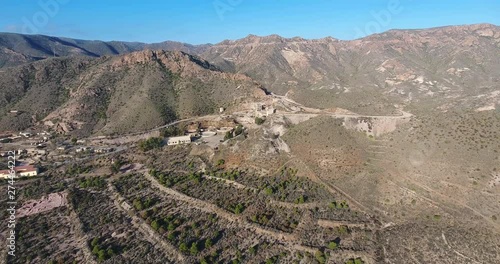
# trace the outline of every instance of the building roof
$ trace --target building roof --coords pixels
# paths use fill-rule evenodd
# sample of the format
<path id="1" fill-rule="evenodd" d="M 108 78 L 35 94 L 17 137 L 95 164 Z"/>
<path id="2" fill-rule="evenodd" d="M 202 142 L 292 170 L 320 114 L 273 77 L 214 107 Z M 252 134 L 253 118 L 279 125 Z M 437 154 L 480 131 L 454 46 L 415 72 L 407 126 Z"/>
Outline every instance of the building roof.
<path id="1" fill-rule="evenodd" d="M 168 140 L 191 140 L 191 136 L 189 135 L 184 136 L 170 137 L 169 136 Z"/>
<path id="2" fill-rule="evenodd" d="M 18 166 L 14 168 L 14 169 L 16 173 L 21 172 L 31 172 L 36 171 L 39 169 L 35 166 L 31 165 L 26 165 L 24 166 Z M 0 174 L 10 174 L 10 170 L 0 170 Z"/>

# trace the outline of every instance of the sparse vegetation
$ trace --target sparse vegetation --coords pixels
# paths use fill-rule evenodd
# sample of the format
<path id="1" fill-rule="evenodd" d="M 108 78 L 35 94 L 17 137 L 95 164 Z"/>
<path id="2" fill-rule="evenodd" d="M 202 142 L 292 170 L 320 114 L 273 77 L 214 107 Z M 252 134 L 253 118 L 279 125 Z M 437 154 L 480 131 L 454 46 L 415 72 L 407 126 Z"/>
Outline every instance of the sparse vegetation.
<path id="1" fill-rule="evenodd" d="M 243 128 L 243 126 L 242 125 L 238 125 L 235 129 L 234 131 L 234 135 L 237 136 L 241 135 L 244 131 Z"/>
<path id="2" fill-rule="evenodd" d="M 355 264 L 384 262 L 455 263 L 482 262 L 499 264 L 498 209 L 500 122 L 497 82 L 498 59 L 490 54 L 497 46 L 498 27 L 491 25 L 474 25 L 451 30 L 436 29 L 399 32 L 391 31 L 355 41 L 358 45 L 329 40 L 304 41 L 273 36 L 263 38 L 252 36 L 242 41 L 200 46 L 174 45 L 188 53 L 161 51 L 162 44 L 153 44 L 160 49 L 118 57 L 87 58 L 79 56 L 65 57 L 64 53 L 79 50 L 89 54 L 120 53 L 136 46 L 69 41 L 72 49 L 56 49 L 57 58 L 43 59 L 45 52 L 40 47 L 52 47 L 56 39 L 39 36 L 2 36 L 0 52 L 0 67 L 21 58 L 22 66 L 2 69 L 0 73 L 0 127 L 15 135 L 25 129 L 35 133 L 31 138 L 2 136 L 2 152 L 24 148 L 17 163 L 41 165 L 40 176 L 20 178 L 16 184 L 16 244 L 17 258 L 4 257 L 7 263 L 257 263 L 336 263 Z M 196 135 L 194 144 L 162 148 L 164 138 L 203 131 L 223 131 L 228 127 L 233 131 Z M 257 79 L 257 83 L 249 77 L 221 72 L 229 68 Z M 40 49 L 25 56 L 18 49 Z M 290 58 L 298 63 L 285 74 Z M 10 211 L 0 210 L 1 219 L 9 219 Z M 224 63 L 217 67 L 200 58 L 207 56 L 215 63 Z M 47 139 L 40 136 L 45 128 L 51 134 Z M 9 161 L 4 157 L 0 168 L 6 169 Z M 250 122 L 251 132 L 239 125 Z M 0 232 L 10 235 L 5 224 Z M 256 67 L 255 60 L 267 67 Z M 7 195 L 0 202 L 8 204 Z M 189 55 L 193 50 L 201 57 Z M 249 106 L 260 107 L 255 112 Z"/>
<path id="3" fill-rule="evenodd" d="M 306 197 L 302 195 L 300 197 L 299 195 L 299 199 L 298 197 L 296 201 L 297 204 L 301 204 L 305 203 L 306 199 Z"/>
<path id="4" fill-rule="evenodd" d="M 225 160 L 223 159 L 219 159 L 216 164 L 216 166 L 221 166 L 225 164 Z"/>
<path id="5" fill-rule="evenodd" d="M 315 259 L 321 264 L 327 263 L 326 262 L 326 257 L 324 253 L 325 252 L 323 252 L 319 250 L 315 252 Z"/>
<path id="6" fill-rule="evenodd" d="M 332 250 L 334 250 L 338 248 L 338 246 L 337 242 L 333 241 L 332 241 L 328 244 L 328 248 Z"/>
<path id="7" fill-rule="evenodd" d="M 329 204 L 329 208 L 334 209 L 345 209 L 349 208 L 349 206 L 345 200 L 344 201 L 338 202 L 337 201 L 333 201 Z"/>
<path id="8" fill-rule="evenodd" d="M 364 261 L 360 258 L 354 258 L 356 259 L 352 258 L 354 259 L 350 259 L 345 262 L 345 264 L 364 264 Z"/>
<path id="9" fill-rule="evenodd" d="M 233 138 L 233 131 L 227 131 L 224 137 L 224 140 L 228 140 Z"/>
<path id="10" fill-rule="evenodd" d="M 262 125 L 265 121 L 265 119 L 258 117 L 256 117 L 255 120 L 255 124 L 260 125 Z"/>
<path id="11" fill-rule="evenodd" d="M 66 170 L 66 175 L 71 176 L 75 176 L 91 172 L 93 167 L 91 165 L 77 164 L 71 164 Z"/>
<path id="12" fill-rule="evenodd" d="M 162 137 L 168 137 L 183 136 L 184 134 L 184 130 L 175 125 L 172 125 L 167 127 L 163 129 L 162 129 L 161 133 Z"/>
<path id="13" fill-rule="evenodd" d="M 108 247 L 106 250 L 102 248 L 104 246 L 103 245 L 99 243 L 103 240 L 102 239 L 95 237 L 90 244 L 91 248 L 92 248 L 92 252 L 96 257 L 98 261 L 98 262 L 102 262 L 114 256 L 116 254 L 115 253 L 111 247 Z"/>
<path id="14" fill-rule="evenodd" d="M 245 206 L 239 203 L 239 204 L 236 205 L 233 210 L 234 214 L 236 214 L 237 215 L 242 213 L 245 208 Z"/>
<path id="15" fill-rule="evenodd" d="M 162 147 L 163 143 L 163 139 L 162 138 L 158 138 L 154 137 L 146 140 L 143 140 L 138 143 L 138 147 L 143 151 L 145 152 L 150 150 Z"/>
<path id="16" fill-rule="evenodd" d="M 82 188 L 96 188 L 101 189 L 105 187 L 106 186 L 106 182 L 103 177 L 93 177 L 91 178 L 83 179 L 79 181 L 79 186 Z"/>
<path id="17" fill-rule="evenodd" d="M 112 164 L 110 168 L 111 172 L 113 173 L 117 173 L 119 172 L 122 165 L 123 165 L 123 161 L 119 160 L 121 159 L 116 159 Z"/>

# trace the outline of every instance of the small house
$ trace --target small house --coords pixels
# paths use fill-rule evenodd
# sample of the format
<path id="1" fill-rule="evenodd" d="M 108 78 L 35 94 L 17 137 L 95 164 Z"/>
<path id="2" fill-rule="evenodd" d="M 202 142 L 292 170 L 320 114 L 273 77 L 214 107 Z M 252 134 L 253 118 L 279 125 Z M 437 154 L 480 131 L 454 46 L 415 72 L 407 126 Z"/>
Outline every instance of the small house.
<path id="1" fill-rule="evenodd" d="M 16 176 L 19 177 L 28 177 L 37 176 L 39 172 L 39 171 L 38 167 L 31 165 L 27 165 L 25 166 L 18 166 L 13 168 L 13 172 L 14 171 Z M 10 177 L 11 170 L 1 170 L 0 173 L 0 177 L 6 179 Z"/>
<path id="2" fill-rule="evenodd" d="M 30 132 L 20 132 L 19 134 L 22 136 L 27 137 L 31 137 L 34 135 Z"/>

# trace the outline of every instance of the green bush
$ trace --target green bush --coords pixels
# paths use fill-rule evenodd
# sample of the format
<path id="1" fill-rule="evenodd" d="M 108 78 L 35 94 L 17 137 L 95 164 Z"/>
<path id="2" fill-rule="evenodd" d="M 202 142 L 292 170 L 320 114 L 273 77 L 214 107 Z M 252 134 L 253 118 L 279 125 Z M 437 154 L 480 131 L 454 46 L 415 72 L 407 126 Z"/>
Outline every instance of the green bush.
<path id="1" fill-rule="evenodd" d="M 180 251 L 183 252 L 187 252 L 188 250 L 188 248 L 186 244 L 184 243 L 180 243 L 179 248 Z"/>
<path id="2" fill-rule="evenodd" d="M 190 253 L 193 255 L 199 254 L 197 253 L 199 252 L 197 242 L 194 242 L 191 244 Z"/>
<path id="3" fill-rule="evenodd" d="M 70 176 L 78 175 L 80 174 L 89 173 L 92 169 L 92 165 L 87 166 L 83 165 L 76 164 L 72 165 L 67 169 L 65 173 Z"/>
<path id="4" fill-rule="evenodd" d="M 326 262 L 326 257 L 324 253 L 321 251 L 319 250 L 315 252 L 315 257 L 317 261 L 321 264 L 327 263 Z"/>
<path id="5" fill-rule="evenodd" d="M 347 226 L 343 225 L 342 225 L 338 227 L 337 226 L 337 231 L 340 235 L 344 235 L 349 233 L 349 230 Z"/>
<path id="6" fill-rule="evenodd" d="M 231 131 L 227 131 L 225 135 L 224 140 L 228 140 L 233 138 L 233 132 Z"/>
<path id="7" fill-rule="evenodd" d="M 235 130 L 234 133 L 235 136 L 237 136 L 243 133 L 243 126 L 239 125 L 238 125 Z"/>
<path id="8" fill-rule="evenodd" d="M 329 207 L 332 209 L 348 209 L 349 207 L 349 206 L 345 200 L 340 202 L 334 201 L 329 204 Z"/>
<path id="9" fill-rule="evenodd" d="M 237 204 L 234 208 L 233 210 L 234 214 L 238 215 L 238 214 L 242 213 L 245 208 L 244 205 L 240 204 Z"/>
<path id="10" fill-rule="evenodd" d="M 213 244 L 211 239 L 209 238 L 207 239 L 206 239 L 205 243 L 205 247 L 206 249 L 210 248 Z"/>
<path id="11" fill-rule="evenodd" d="M 255 118 L 255 123 L 258 125 L 262 125 L 265 121 L 265 119 L 258 117 Z"/>
<path id="12" fill-rule="evenodd" d="M 298 198 L 297 197 L 296 204 L 301 204 L 305 203 L 306 198 L 302 195 Z"/>
<path id="13" fill-rule="evenodd" d="M 347 264 L 364 264 L 364 262 L 361 258 L 357 258 L 355 259 L 350 259 L 345 262 Z"/>
<path id="14" fill-rule="evenodd" d="M 105 187 L 106 185 L 106 181 L 101 177 L 95 177 L 91 178 L 88 178 L 84 180 L 80 180 L 79 184 L 80 188 L 96 188 L 101 189 Z"/>
<path id="15" fill-rule="evenodd" d="M 275 264 L 277 262 L 277 258 L 275 257 L 271 257 L 273 258 L 270 258 L 266 260 L 266 264 Z"/>
<path id="16" fill-rule="evenodd" d="M 99 239 L 100 238 L 96 237 L 92 240 L 91 245 L 93 248 L 99 244 Z"/>
<path id="17" fill-rule="evenodd" d="M 138 146 L 141 150 L 145 152 L 156 148 L 160 148 L 163 144 L 163 139 L 161 138 L 154 137 L 146 140 L 143 140 L 139 142 Z"/>
<path id="18" fill-rule="evenodd" d="M 144 206 L 141 200 L 137 199 L 136 198 L 133 202 L 133 205 L 136 210 L 141 211 L 144 209 Z"/>
<path id="19" fill-rule="evenodd" d="M 328 248 L 332 250 L 336 249 L 338 246 L 338 245 L 335 241 L 331 241 L 328 245 Z"/>
<path id="20" fill-rule="evenodd" d="M 101 239 L 97 237 L 95 237 L 91 242 L 90 244 L 92 248 L 92 252 L 97 258 L 98 262 L 102 262 L 114 256 L 115 254 L 112 248 L 110 247 L 106 250 L 104 250 L 100 244 Z"/>
<path id="21" fill-rule="evenodd" d="M 117 159 L 118 160 L 114 161 L 110 168 L 110 169 L 113 173 L 117 173 L 119 172 L 122 165 L 123 165 L 121 160 Z"/>
<path id="22" fill-rule="evenodd" d="M 160 227 L 160 225 L 157 220 L 155 220 L 151 222 L 151 226 L 156 232 Z"/>
<path id="23" fill-rule="evenodd" d="M 257 250 L 256 251 L 256 246 L 251 247 L 249 249 L 249 253 L 253 255 L 255 254 Z"/>
<path id="24" fill-rule="evenodd" d="M 182 136 L 184 135 L 184 131 L 178 127 L 176 126 L 170 126 L 162 130 L 161 135 L 164 137 L 169 137 Z"/>

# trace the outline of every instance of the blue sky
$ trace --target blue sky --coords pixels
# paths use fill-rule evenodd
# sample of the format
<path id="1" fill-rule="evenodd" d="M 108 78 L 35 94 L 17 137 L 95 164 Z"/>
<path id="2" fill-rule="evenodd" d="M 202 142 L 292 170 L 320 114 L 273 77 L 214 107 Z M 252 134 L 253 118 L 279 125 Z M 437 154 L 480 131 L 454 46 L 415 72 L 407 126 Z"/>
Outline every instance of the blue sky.
<path id="1" fill-rule="evenodd" d="M 394 28 L 424 28 L 440 26 L 480 23 L 489 23 L 500 25 L 500 1 L 496 0 L 455 1 L 447 0 L 297 0 L 161 0 L 155 1 L 117 0 L 3 0 L 0 12 L 0 32 L 33 33 L 83 39 L 136 41 L 149 43 L 170 40 L 180 41 L 194 44 L 219 42 L 225 39 L 236 39 L 244 37 L 249 34 L 262 35 L 278 34 L 287 37 L 300 36 L 306 38 L 320 38 L 328 36 L 341 39 L 353 39 Z"/>

